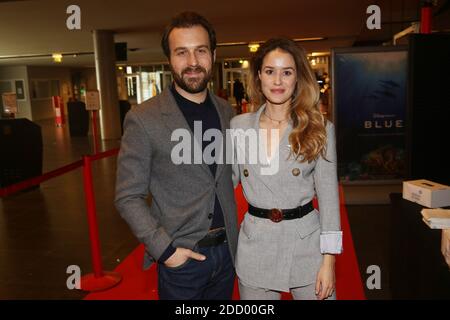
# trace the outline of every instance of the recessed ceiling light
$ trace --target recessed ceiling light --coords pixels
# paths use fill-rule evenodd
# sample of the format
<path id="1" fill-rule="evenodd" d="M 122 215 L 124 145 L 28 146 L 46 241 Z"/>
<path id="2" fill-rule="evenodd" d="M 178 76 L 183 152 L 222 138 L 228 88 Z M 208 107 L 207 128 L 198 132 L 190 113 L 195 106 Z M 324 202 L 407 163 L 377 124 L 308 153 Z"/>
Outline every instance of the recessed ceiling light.
<path id="1" fill-rule="evenodd" d="M 62 56 L 63 58 L 62 54 L 58 53 L 54 53 L 53 52 L 52 57 L 54 61 L 54 62 L 59 63 L 63 62 L 62 61 Z"/>
<path id="2" fill-rule="evenodd" d="M 250 50 L 250 52 L 257 52 L 258 48 L 259 50 L 260 45 L 257 43 L 250 43 L 248 46 Z"/>

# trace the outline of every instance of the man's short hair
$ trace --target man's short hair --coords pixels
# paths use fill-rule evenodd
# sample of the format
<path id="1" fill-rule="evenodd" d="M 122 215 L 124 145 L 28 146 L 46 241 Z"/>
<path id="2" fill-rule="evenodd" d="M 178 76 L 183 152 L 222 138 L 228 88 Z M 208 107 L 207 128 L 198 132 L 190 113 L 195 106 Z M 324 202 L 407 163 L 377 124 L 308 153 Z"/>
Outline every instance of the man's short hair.
<path id="1" fill-rule="evenodd" d="M 167 58 L 170 58 L 169 35 L 174 28 L 190 28 L 196 26 L 200 26 L 204 28 L 207 32 L 209 36 L 210 46 L 211 53 L 216 49 L 216 35 L 214 30 L 211 24 L 202 16 L 194 12 L 183 12 L 173 18 L 170 24 L 166 28 L 161 41 L 161 45 L 164 52 Z"/>

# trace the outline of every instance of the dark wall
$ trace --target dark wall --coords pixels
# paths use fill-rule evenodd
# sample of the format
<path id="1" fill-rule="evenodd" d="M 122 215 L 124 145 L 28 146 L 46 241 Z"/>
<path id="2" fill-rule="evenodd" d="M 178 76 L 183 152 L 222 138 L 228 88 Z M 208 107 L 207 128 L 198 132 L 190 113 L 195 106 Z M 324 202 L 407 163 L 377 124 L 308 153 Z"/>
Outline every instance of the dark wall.
<path id="1" fill-rule="evenodd" d="M 450 181 L 450 159 L 449 155 L 450 140 L 450 34 L 419 34 L 411 35 L 409 41 L 409 88 L 407 122 L 407 129 L 408 171 L 410 179 L 426 179 L 449 185 Z"/>

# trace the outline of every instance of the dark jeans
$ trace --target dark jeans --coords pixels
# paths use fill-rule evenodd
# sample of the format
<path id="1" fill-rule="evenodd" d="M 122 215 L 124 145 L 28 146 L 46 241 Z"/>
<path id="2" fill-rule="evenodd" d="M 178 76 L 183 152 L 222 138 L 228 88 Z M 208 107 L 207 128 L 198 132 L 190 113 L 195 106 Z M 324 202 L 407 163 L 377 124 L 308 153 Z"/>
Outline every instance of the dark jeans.
<path id="1" fill-rule="evenodd" d="M 235 273 L 227 242 L 217 246 L 198 248 L 194 250 L 206 256 L 206 260 L 200 261 L 189 259 L 185 263 L 178 267 L 174 268 L 170 268 L 162 264 L 158 264 L 158 283 L 159 299 L 164 300 L 231 300 L 233 291 L 235 277 Z"/>

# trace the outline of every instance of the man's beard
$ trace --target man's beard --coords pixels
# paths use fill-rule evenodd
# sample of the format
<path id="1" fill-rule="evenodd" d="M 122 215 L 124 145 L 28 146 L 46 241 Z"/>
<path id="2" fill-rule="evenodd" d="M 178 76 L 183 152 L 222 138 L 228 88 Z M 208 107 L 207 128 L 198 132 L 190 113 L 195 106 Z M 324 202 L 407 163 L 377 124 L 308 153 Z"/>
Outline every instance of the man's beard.
<path id="1" fill-rule="evenodd" d="M 178 86 L 187 92 L 193 94 L 199 93 L 205 90 L 209 81 L 210 81 L 212 73 L 211 70 L 207 73 L 206 69 L 200 66 L 195 67 L 189 67 L 182 70 L 181 75 L 177 73 L 172 69 L 172 72 L 174 80 Z M 185 79 L 184 75 L 189 72 L 198 72 L 200 76 L 202 73 L 204 77 L 186 78 Z"/>

